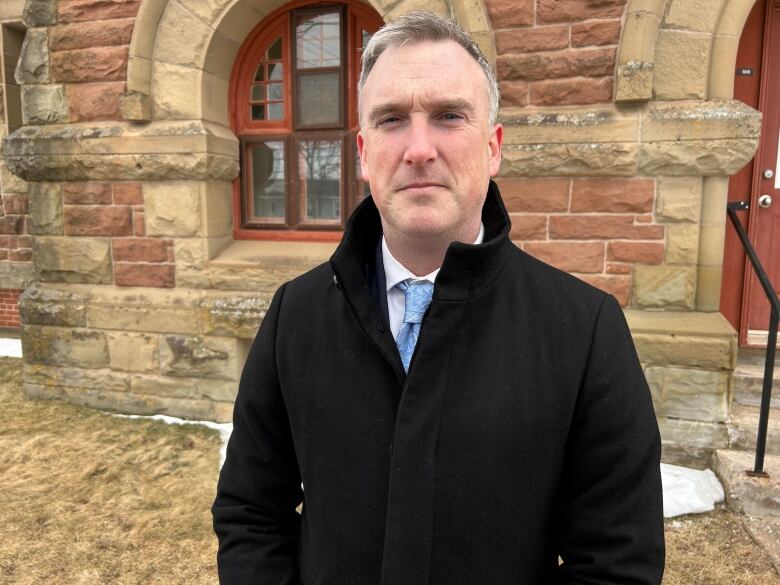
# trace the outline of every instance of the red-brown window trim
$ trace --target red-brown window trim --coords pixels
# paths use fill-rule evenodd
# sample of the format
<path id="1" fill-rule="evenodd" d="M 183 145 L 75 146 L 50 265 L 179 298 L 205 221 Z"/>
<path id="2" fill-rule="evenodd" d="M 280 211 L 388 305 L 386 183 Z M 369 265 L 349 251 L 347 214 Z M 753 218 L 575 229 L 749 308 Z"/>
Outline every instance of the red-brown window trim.
<path id="1" fill-rule="evenodd" d="M 279 240 L 292 241 L 337 241 L 341 236 L 341 221 L 337 230 L 328 225 L 308 226 L 296 230 L 285 229 L 290 223 L 290 213 L 286 212 L 285 223 L 278 228 L 248 228 L 243 225 L 243 212 L 242 181 L 247 180 L 249 164 L 245 164 L 247 144 L 257 140 L 278 138 L 285 141 L 286 154 L 292 155 L 298 140 L 310 132 L 310 128 L 295 130 L 292 123 L 292 108 L 297 107 L 292 100 L 292 84 L 297 82 L 292 65 L 293 53 L 289 48 L 294 42 L 293 38 L 282 50 L 284 108 L 283 120 L 254 122 L 249 115 L 247 91 L 252 82 L 246 78 L 255 74 L 252 69 L 259 61 L 266 48 L 278 37 L 291 36 L 293 10 L 308 7 L 323 9 L 341 6 L 342 18 L 346 18 L 346 37 L 342 42 L 347 57 L 341 71 L 346 72 L 346 128 L 325 133 L 341 139 L 341 196 L 342 222 L 346 219 L 358 198 L 354 192 L 359 183 L 354 164 L 355 150 L 354 138 L 358 128 L 356 105 L 356 85 L 360 67 L 359 56 L 347 48 L 361 45 L 363 29 L 375 30 L 383 24 L 380 16 L 372 9 L 357 0 L 313 3 L 305 0 L 296 0 L 277 9 L 264 19 L 248 36 L 242 45 L 232 69 L 229 98 L 231 128 L 239 136 L 242 172 L 233 185 L 233 235 L 235 239 Z M 293 177 L 290 157 L 285 159 L 287 190 L 298 181 L 297 176 Z M 322 131 L 318 131 L 318 138 L 324 139 Z M 286 191 L 285 199 L 289 204 L 289 196 Z M 342 79 L 341 92 L 345 85 Z"/>

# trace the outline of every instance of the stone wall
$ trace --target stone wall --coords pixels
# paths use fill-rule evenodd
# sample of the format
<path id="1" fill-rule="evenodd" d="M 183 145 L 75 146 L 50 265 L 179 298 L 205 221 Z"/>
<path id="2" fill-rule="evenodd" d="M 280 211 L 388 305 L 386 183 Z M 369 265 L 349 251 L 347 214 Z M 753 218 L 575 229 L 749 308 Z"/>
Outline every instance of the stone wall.
<path id="1" fill-rule="evenodd" d="M 19 72 L 24 125 L 3 141 L 8 169 L 30 183 L 28 198 L 30 239 L 37 283 L 21 297 L 26 391 L 32 395 L 60 397 L 104 408 L 226 420 L 247 347 L 278 284 L 328 258 L 328 247 L 301 242 L 232 241 L 233 183 L 239 171 L 238 143 L 230 128 L 228 98 L 231 66 L 245 37 L 281 1 L 241 0 L 28 0 L 25 22 L 29 28 Z M 736 44 L 751 0 L 485 0 L 484 5 L 463 0 L 377 0 L 371 3 L 385 20 L 417 7 L 455 16 L 472 33 L 497 68 L 504 96 L 500 116 L 506 131 L 500 182 L 513 222 L 512 239 L 530 253 L 614 294 L 625 308 L 660 417 L 666 460 L 701 464 L 723 442 L 737 338 L 717 311 L 728 177 L 751 159 L 760 131 L 760 114 L 732 99 L 725 80 L 732 75 Z"/>
<path id="2" fill-rule="evenodd" d="M 32 280 L 32 239 L 29 234 L 27 184 L 9 172 L 4 160 L 0 156 L 0 299 L 0 327 L 19 328 L 19 318 L 16 300 L 19 294 Z M 25 27 L 21 24 L 22 6 L 20 2 L 6 2 L 0 9 L 0 139 L 5 137 L 22 125 L 20 88 L 14 76 L 14 71 L 20 56 Z"/>

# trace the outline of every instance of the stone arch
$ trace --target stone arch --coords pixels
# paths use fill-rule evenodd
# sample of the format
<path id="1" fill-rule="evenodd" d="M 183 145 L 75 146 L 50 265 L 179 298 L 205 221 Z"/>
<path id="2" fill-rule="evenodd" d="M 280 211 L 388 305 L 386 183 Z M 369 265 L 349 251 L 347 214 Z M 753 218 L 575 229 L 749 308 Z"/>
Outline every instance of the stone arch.
<path id="1" fill-rule="evenodd" d="M 286 0 L 201 0 L 185 4 L 179 0 L 143 0 L 139 10 L 129 52 L 127 94 L 123 99 L 123 114 L 126 119 L 136 121 L 169 120 L 202 120 L 227 126 L 227 97 L 229 77 L 233 61 L 244 38 L 269 13 L 283 4 Z M 407 11 L 421 8 L 453 17 L 471 33 L 491 60 L 495 60 L 495 49 L 489 19 L 482 1 L 458 0 L 366 0 L 387 21 Z M 185 46 L 181 42 L 183 32 L 190 41 Z"/>

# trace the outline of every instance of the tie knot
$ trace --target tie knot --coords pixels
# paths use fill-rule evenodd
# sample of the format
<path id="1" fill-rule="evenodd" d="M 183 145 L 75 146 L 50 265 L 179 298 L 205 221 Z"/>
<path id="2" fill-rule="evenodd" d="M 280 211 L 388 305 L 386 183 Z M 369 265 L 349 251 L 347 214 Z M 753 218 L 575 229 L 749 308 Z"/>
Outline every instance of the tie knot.
<path id="1" fill-rule="evenodd" d="M 434 288 L 433 284 L 427 281 L 409 279 L 401 282 L 397 286 L 405 293 L 405 304 L 404 323 L 421 323 L 423 316 L 431 301 Z"/>

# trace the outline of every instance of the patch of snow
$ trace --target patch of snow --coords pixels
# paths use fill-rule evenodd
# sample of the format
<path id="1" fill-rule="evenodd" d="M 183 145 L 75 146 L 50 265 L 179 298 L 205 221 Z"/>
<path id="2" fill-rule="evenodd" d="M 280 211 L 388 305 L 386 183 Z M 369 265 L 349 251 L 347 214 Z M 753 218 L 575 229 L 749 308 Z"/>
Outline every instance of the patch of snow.
<path id="1" fill-rule="evenodd" d="M 0 338 L 0 357 L 13 357 L 22 358 L 22 347 L 20 339 L 6 338 Z"/>
<path id="2" fill-rule="evenodd" d="M 216 423 L 212 421 L 198 421 L 178 418 L 166 415 L 129 415 L 123 414 L 107 413 L 120 418 L 158 420 L 170 424 L 186 425 L 187 424 L 204 426 L 208 428 L 216 430 L 219 432 L 222 443 L 220 450 L 220 455 L 219 468 L 221 468 L 225 460 L 227 444 L 233 429 L 233 423 Z"/>
<path id="3" fill-rule="evenodd" d="M 724 490 L 714 473 L 710 469 L 698 470 L 661 463 L 661 471 L 663 490 L 663 500 L 664 516 L 668 518 L 687 514 L 708 512 L 714 510 L 715 505 L 724 501 Z"/>

